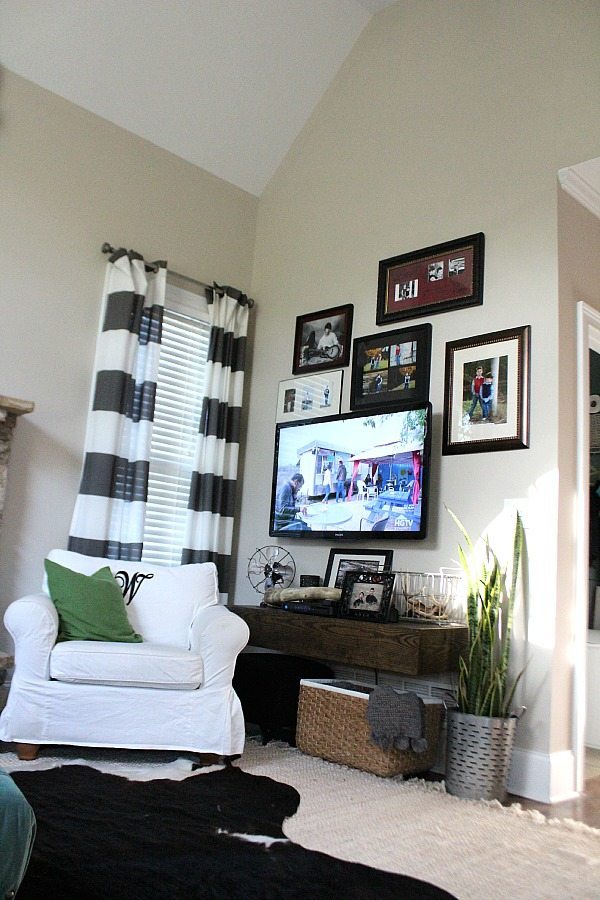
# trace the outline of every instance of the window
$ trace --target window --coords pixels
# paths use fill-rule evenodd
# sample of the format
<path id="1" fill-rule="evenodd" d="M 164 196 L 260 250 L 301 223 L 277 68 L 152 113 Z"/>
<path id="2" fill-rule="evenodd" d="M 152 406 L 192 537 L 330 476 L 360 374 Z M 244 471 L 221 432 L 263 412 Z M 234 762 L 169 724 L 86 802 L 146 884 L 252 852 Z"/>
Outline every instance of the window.
<path id="1" fill-rule="evenodd" d="M 183 288 L 169 281 L 167 287 L 158 373 L 154 424 L 150 455 L 148 494 L 144 532 L 143 560 L 157 564 L 176 565 L 180 564 L 192 471 L 203 397 L 210 328 L 206 299 L 192 290 Z"/>

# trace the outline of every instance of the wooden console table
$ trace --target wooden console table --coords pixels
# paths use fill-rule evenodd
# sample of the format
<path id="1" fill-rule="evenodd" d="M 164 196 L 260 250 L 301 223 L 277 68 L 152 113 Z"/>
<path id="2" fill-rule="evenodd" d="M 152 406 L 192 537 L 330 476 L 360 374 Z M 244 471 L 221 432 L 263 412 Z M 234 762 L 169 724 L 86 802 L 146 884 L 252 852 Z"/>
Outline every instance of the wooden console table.
<path id="1" fill-rule="evenodd" d="M 298 613 L 262 607 L 237 605 L 229 608 L 246 622 L 250 629 L 250 645 L 332 663 L 357 666 L 406 675 L 421 676 L 457 670 L 459 654 L 465 650 L 467 641 L 467 626 L 458 624 L 439 625 L 428 623 L 376 623 Z"/>

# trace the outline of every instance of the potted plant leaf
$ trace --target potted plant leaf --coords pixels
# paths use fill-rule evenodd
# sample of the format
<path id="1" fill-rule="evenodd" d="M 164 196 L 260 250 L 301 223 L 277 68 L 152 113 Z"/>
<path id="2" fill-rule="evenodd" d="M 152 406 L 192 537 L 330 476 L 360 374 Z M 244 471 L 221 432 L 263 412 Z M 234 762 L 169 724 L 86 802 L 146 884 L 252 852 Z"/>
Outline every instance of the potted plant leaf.
<path id="1" fill-rule="evenodd" d="M 477 799 L 504 799 L 517 721 L 525 710 L 516 713 L 511 711 L 514 693 L 523 671 L 511 679 L 509 673 L 511 642 L 516 590 L 524 540 L 523 524 L 520 515 L 516 514 L 511 559 L 502 567 L 486 536 L 482 558 L 478 560 L 472 541 L 459 519 L 448 510 L 463 535 L 466 548 L 459 544 L 459 560 L 466 577 L 468 638 L 466 650 L 459 660 L 458 687 L 455 706 L 448 709 L 448 722 L 446 768 L 446 789 L 450 794 Z"/>

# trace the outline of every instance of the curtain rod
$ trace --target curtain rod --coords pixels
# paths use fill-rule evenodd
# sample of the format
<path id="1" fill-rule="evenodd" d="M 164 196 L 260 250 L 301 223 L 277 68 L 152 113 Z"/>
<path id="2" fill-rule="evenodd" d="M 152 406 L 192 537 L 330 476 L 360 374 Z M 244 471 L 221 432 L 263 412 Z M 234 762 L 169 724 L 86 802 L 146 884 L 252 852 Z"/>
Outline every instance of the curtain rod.
<path id="1" fill-rule="evenodd" d="M 193 284 L 203 289 L 215 290 L 217 291 L 221 290 L 233 296 L 240 295 L 236 297 L 242 304 L 251 308 L 255 305 L 255 301 L 238 290 L 229 286 L 222 286 L 215 283 L 211 285 L 201 281 L 168 269 L 168 273 L 176 277 Z M 114 248 L 109 242 L 103 242 L 101 249 L 102 254 L 114 254 L 118 248 Z M 161 265 L 167 265 L 157 260 L 149 263 L 145 263 L 147 269 L 156 272 Z M 245 297 L 245 301 L 241 301 L 243 297 Z"/>

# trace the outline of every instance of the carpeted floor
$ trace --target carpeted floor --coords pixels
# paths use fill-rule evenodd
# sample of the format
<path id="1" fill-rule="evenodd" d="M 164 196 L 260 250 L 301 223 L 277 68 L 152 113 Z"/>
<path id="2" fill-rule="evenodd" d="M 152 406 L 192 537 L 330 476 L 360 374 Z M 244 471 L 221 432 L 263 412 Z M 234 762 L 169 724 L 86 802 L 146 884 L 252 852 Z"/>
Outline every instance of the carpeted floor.
<path id="1" fill-rule="evenodd" d="M 547 820 L 540 813 L 522 811 L 518 806 L 504 808 L 500 804 L 462 800 L 445 794 L 443 785 L 418 780 L 384 779 L 307 756 L 290 747 L 272 742 L 264 747 L 250 740 L 241 759 L 234 764 L 246 773 L 263 776 L 294 786 L 300 795 L 300 809 L 283 823 L 283 833 L 299 846 L 392 873 L 400 873 L 434 884 L 463 900 L 593 900 L 600 896 L 600 831 L 566 820 Z M 190 776 L 191 759 L 122 751 L 100 751 L 71 748 L 45 748 L 43 757 L 34 763 L 19 763 L 11 753 L 0 753 L 0 764 L 10 771 L 44 769 L 63 762 L 80 762 L 133 779 L 173 778 L 179 780 Z"/>
<path id="2" fill-rule="evenodd" d="M 413 779 L 385 779 L 352 770 L 270 744 L 263 748 L 249 747 L 240 762 L 246 772 L 266 774 L 294 785 L 302 796 L 298 814 L 284 824 L 284 832 L 302 845 L 386 870 L 405 873 L 439 885 L 464 900 L 597 900 L 600 895 L 600 831 L 569 820 L 548 820 L 538 812 L 524 811 L 516 804 L 507 808 L 498 803 L 463 800 L 446 794 L 442 784 Z"/>
<path id="3" fill-rule="evenodd" d="M 99 771 L 89 766 L 69 765 L 41 771 L 13 772 L 13 777 L 36 812 L 37 832 L 28 870 L 19 891 L 19 900 L 186 900 L 304 900 L 308 897 L 323 900 L 338 896 L 353 900 L 379 900 L 383 897 L 410 898 L 414 900 L 454 900 L 453 895 L 423 881 L 357 864 L 305 848 L 285 837 L 281 827 L 285 818 L 293 816 L 299 804 L 299 793 L 289 785 L 230 766 L 183 780 L 156 779 L 142 783 Z"/>

